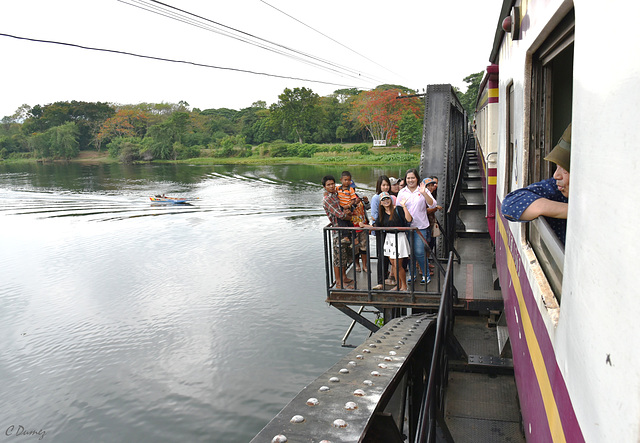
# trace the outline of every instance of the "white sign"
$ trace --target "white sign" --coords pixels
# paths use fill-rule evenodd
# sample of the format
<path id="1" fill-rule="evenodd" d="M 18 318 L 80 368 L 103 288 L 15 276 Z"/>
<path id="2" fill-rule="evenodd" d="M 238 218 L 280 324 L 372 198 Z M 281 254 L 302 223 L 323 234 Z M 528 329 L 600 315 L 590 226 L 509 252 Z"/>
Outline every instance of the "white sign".
<path id="1" fill-rule="evenodd" d="M 373 140 L 373 146 L 376 147 L 376 146 L 381 147 L 386 147 L 386 140 Z"/>

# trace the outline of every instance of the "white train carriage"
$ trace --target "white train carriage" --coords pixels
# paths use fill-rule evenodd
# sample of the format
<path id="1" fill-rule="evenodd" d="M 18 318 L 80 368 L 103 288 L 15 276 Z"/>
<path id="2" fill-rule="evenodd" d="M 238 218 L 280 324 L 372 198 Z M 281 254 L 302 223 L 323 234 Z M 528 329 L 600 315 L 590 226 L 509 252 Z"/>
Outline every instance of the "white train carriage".
<path id="1" fill-rule="evenodd" d="M 630 1 L 598 2 L 591 0 L 521 0 L 504 2 L 490 61 L 499 68 L 498 104 L 491 113 L 497 124 L 497 136 L 482 138 L 496 145 L 481 147 L 487 153 L 497 150 L 495 239 L 496 257 L 511 342 L 525 434 L 529 441 L 640 442 L 640 354 L 635 347 L 640 340 L 640 295 L 636 275 L 640 212 L 636 191 L 640 167 L 640 151 L 635 143 L 637 112 L 640 107 L 640 30 L 632 23 L 640 11 L 639 3 Z M 566 239 L 564 246 L 542 218 L 530 223 L 509 222 L 499 212 L 504 198 L 509 192 L 552 176 L 556 166 L 544 160 L 571 121 L 572 127 L 570 186 Z"/>

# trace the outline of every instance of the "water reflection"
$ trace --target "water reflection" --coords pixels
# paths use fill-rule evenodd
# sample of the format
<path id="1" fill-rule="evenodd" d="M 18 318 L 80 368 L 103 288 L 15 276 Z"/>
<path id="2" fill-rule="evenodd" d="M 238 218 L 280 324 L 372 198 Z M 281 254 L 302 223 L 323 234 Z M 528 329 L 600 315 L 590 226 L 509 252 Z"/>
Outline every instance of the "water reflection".
<path id="1" fill-rule="evenodd" d="M 347 352 L 339 342 L 351 319 L 325 305 L 323 248 L 321 229 L 327 222 L 321 208 L 322 193 L 318 183 L 328 168 L 313 166 L 273 166 L 95 165 L 46 165 L 0 166 L 0 265 L 3 277 L 0 287 L 0 337 L 1 343 L 0 376 L 3 381 L 2 425 L 14 423 L 45 430 L 48 441 L 207 441 L 242 442 L 250 440 L 300 389 Z M 190 205 L 152 206 L 148 197 L 159 193 L 199 198 Z M 359 185 L 371 189 L 379 169 L 355 168 L 351 171 Z M 357 329 L 352 342 L 359 343 L 368 332 Z"/>

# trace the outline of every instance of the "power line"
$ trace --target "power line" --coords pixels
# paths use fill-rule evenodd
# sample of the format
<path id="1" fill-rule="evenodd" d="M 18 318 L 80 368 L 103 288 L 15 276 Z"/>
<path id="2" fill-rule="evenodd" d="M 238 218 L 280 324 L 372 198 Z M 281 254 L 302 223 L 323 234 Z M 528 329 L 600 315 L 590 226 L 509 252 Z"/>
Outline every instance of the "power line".
<path id="1" fill-rule="evenodd" d="M 382 81 L 380 79 L 364 74 L 359 71 L 353 69 L 289 47 L 257 36 L 239 29 L 231 27 L 207 18 L 156 0 L 116 0 L 122 3 L 132 6 L 175 20 L 235 39 L 240 41 L 284 56 L 319 68 L 360 80 L 367 79 L 376 82 Z M 172 11 L 177 11 L 182 14 L 184 14 L 226 29 L 233 32 L 230 32 L 222 29 L 218 29 L 207 24 L 203 24 L 183 15 L 178 14 Z M 291 54 L 291 53 L 299 55 L 318 62 L 306 60 Z M 137 5 L 129 2 L 134 2 L 145 6 Z M 150 5 L 149 3 L 154 3 L 161 6 Z M 265 45 L 265 43 L 274 46 L 272 47 Z M 346 72 L 341 72 L 336 69 L 339 69 Z M 241 34 L 235 36 L 233 33 Z M 169 12 L 167 9 L 174 10 Z"/>
<path id="2" fill-rule="evenodd" d="M 240 37 L 222 29 L 217 29 L 209 25 L 201 23 L 195 20 L 161 8 L 154 5 L 145 4 L 143 0 L 130 0 L 145 6 L 132 4 L 127 1 L 117 0 L 120 2 L 159 15 L 208 31 L 212 32 L 253 45 L 258 47 L 293 59 L 311 66 L 317 67 L 326 71 L 333 72 L 341 76 L 346 76 L 341 72 L 292 55 L 276 48 L 271 48 L 260 43 L 252 42 L 245 38 Z M 353 78 L 359 78 L 352 75 L 346 75 Z"/>
<path id="3" fill-rule="evenodd" d="M 380 64 L 360 53 L 329 36 L 307 24 L 287 13 L 263 0 L 259 0 L 263 3 L 297 22 L 319 34 L 343 47 L 359 56 L 380 67 L 395 75 L 401 75 L 392 71 L 386 67 Z"/>
<path id="4" fill-rule="evenodd" d="M 90 47 L 71 43 L 61 42 L 23 37 L 2 33 L 0 33 L 0 36 L 33 42 L 59 45 L 88 50 L 111 53 L 131 56 L 159 61 L 186 64 L 214 69 L 226 70 L 264 76 L 301 81 L 351 88 L 355 88 L 368 89 L 363 87 L 323 81 L 268 73 L 235 68 L 218 66 L 188 61 L 171 59 L 160 57 L 138 54 L 124 51 L 100 48 Z"/>

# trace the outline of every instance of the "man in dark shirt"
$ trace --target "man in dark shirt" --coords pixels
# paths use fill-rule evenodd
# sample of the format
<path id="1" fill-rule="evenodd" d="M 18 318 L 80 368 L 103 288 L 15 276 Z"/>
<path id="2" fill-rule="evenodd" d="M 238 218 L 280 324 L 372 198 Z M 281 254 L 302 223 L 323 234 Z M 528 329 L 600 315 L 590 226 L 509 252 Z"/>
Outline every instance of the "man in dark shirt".
<path id="1" fill-rule="evenodd" d="M 323 207 L 327 216 L 334 227 L 338 225 L 338 220 L 350 220 L 352 215 L 350 208 L 343 208 L 340 204 L 340 199 L 336 190 L 335 179 L 332 175 L 328 175 L 322 178 L 322 184 L 325 190 L 323 200 Z M 353 289 L 353 280 L 348 279 L 346 275 L 346 268 L 351 255 L 349 245 L 340 242 L 338 232 L 333 231 L 332 236 L 333 260 L 334 272 L 336 280 L 336 287 L 343 288 L 346 283 L 346 289 Z"/>
<path id="2" fill-rule="evenodd" d="M 501 210 L 503 215 L 510 221 L 529 221 L 543 215 L 564 246 L 566 237 L 566 221 L 568 209 L 568 202 L 570 175 L 571 124 L 569 124 L 558 143 L 545 159 L 558 165 L 552 178 L 538 182 L 512 192 L 504 198 Z"/>

